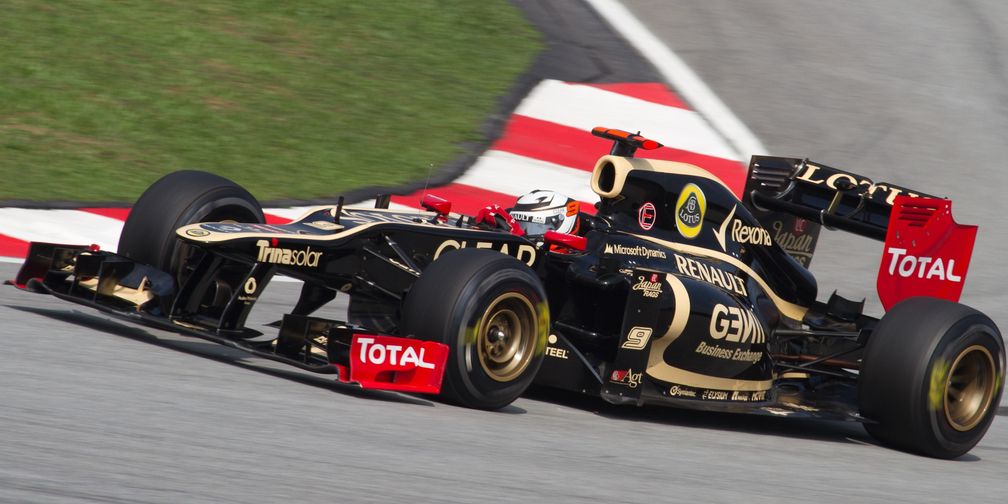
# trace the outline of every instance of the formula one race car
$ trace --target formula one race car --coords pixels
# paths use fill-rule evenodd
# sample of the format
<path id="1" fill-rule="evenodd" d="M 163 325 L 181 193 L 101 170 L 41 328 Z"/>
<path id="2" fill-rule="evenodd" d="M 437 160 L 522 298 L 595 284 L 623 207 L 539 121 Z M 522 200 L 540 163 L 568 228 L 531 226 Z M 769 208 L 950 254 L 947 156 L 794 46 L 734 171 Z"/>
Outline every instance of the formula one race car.
<path id="1" fill-rule="evenodd" d="M 450 214 L 450 202 L 427 195 L 421 203 L 428 211 L 391 211 L 384 196 L 370 209 L 318 206 L 288 225 L 266 225 L 259 203 L 244 189 L 214 174 L 190 171 L 168 174 L 141 195 L 125 223 L 116 254 L 95 247 L 34 243 L 14 283 L 23 289 L 49 294 L 134 321 L 211 340 L 365 387 L 434 394 L 467 407 L 494 409 L 510 404 L 533 383 L 594 395 L 612 403 L 669 405 L 710 410 L 854 420 L 887 445 L 947 459 L 967 453 L 984 435 L 997 409 L 1004 379 L 1005 349 L 999 330 L 987 316 L 958 303 L 977 228 L 954 223 L 948 201 L 801 159 L 753 156 L 742 200 L 715 176 L 693 165 L 632 157 L 637 150 L 661 147 L 657 142 L 621 131 L 596 128 L 594 134 L 614 141 L 611 153 L 597 160 L 590 185 L 600 198 L 595 215 L 584 214 L 578 234 L 527 235 L 503 208 L 492 205 L 474 217 Z M 885 241 L 877 288 L 887 313 L 879 320 L 863 314 L 863 304 L 834 294 L 818 302 L 816 281 L 807 269 L 821 225 Z M 280 274 L 304 281 L 300 297 L 272 338 L 245 326 L 246 317 L 272 276 Z M 346 320 L 329 320 L 311 315 L 341 293 L 350 295 Z"/>

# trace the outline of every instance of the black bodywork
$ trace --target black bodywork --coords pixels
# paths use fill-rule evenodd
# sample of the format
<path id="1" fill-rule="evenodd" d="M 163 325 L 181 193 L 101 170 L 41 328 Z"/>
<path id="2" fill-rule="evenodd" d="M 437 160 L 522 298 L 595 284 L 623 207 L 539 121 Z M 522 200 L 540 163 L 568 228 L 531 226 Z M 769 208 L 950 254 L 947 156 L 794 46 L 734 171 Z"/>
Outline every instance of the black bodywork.
<path id="1" fill-rule="evenodd" d="M 355 329 L 399 336 L 399 310 L 413 283 L 438 256 L 458 248 L 490 248 L 515 257 L 537 272 L 547 290 L 552 326 L 537 384 L 601 396 L 612 403 L 668 403 L 686 407 L 785 415 L 807 415 L 858 420 L 856 391 L 860 354 L 877 320 L 862 314 L 862 304 L 833 295 L 819 303 L 817 283 L 808 270 L 820 224 L 876 238 L 884 237 L 893 194 L 909 191 L 799 159 L 754 157 L 742 201 L 718 179 L 695 168 L 621 170 L 620 165 L 638 161 L 626 142 L 617 141 L 612 154 L 598 161 L 592 186 L 601 197 L 596 215 L 584 215 L 584 251 L 519 235 L 460 216 L 429 212 L 318 207 L 291 224 L 199 223 L 180 228 L 176 234 L 191 248 L 186 268 L 178 278 L 114 254 L 81 247 L 35 243 L 15 283 L 25 288 L 54 295 L 144 323 L 213 340 L 317 372 L 339 372 Z M 277 273 L 305 281 L 298 304 L 279 323 L 275 340 L 245 327 L 246 317 L 270 279 Z M 311 316 L 340 292 L 350 295 L 347 321 L 334 321 Z"/>
<path id="2" fill-rule="evenodd" d="M 819 223 L 801 222 L 795 215 L 766 210 L 758 211 L 765 220 L 785 220 L 792 236 L 800 228 L 804 251 L 789 254 L 761 222 L 722 182 L 712 178 L 634 169 L 627 176 L 618 198 L 602 198 L 584 254 L 551 254 L 544 267 L 555 331 L 537 383 L 594 394 L 614 403 L 671 403 L 694 408 L 857 419 L 856 368 L 866 337 L 877 320 L 861 314 L 862 304 L 831 295 L 827 303 L 817 303 L 817 282 L 799 260 L 810 261 Z M 689 185 L 705 197 L 705 209 L 696 236 L 686 237 L 677 227 L 680 196 Z M 752 176 L 760 161 L 791 162 L 782 158 L 756 158 L 746 193 L 759 197 L 757 183 Z M 638 209 L 650 203 L 656 208 L 656 219 L 644 230 Z M 885 207 L 873 208 L 871 219 L 885 228 Z M 806 209 L 812 194 L 803 188 L 800 195 Z M 861 221 L 833 220 L 840 225 L 862 226 Z M 789 166 L 788 175 L 796 173 L 797 166 Z M 858 218 L 867 218 L 861 209 Z"/>

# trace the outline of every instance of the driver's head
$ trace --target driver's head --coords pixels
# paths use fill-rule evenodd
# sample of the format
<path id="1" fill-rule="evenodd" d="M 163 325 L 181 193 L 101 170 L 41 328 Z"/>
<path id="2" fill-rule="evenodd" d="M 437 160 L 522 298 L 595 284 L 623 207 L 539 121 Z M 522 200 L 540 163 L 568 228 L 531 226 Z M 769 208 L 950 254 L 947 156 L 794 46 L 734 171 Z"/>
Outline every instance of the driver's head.
<path id="1" fill-rule="evenodd" d="M 578 231 L 580 205 L 578 201 L 553 191 L 543 190 L 535 190 L 519 197 L 516 203 L 508 212 L 519 224 L 528 235 L 540 236 L 551 230 L 563 233 L 574 234 Z"/>

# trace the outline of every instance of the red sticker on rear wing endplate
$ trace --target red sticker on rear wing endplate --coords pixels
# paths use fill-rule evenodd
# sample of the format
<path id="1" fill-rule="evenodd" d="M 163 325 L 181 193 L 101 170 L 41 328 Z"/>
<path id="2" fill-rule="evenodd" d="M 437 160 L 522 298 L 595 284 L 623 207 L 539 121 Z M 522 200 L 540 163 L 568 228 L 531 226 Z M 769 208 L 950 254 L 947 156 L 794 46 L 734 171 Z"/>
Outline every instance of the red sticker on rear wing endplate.
<path id="1" fill-rule="evenodd" d="M 362 388 L 433 394 L 439 394 L 450 347 L 441 343 L 399 337 L 360 333 L 355 333 L 352 338 L 349 359 L 349 380 L 342 380 L 359 383 Z"/>
<path id="2" fill-rule="evenodd" d="M 877 292 L 886 311 L 900 301 L 909 297 L 926 296 L 958 301 L 961 295 L 970 261 L 978 226 L 956 224 L 951 213 L 951 201 L 947 199 L 910 197 L 901 195 L 895 198 L 888 226 L 877 282 Z"/>

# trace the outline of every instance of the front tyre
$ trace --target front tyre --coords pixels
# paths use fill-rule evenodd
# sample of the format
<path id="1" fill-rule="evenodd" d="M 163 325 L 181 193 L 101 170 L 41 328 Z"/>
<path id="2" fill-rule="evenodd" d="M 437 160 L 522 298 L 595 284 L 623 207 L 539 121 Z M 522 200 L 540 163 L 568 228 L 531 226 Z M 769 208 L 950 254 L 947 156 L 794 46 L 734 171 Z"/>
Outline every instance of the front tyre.
<path id="1" fill-rule="evenodd" d="M 866 423 L 865 428 L 874 437 L 888 445 L 938 458 L 955 458 L 966 453 L 976 445 L 986 432 L 996 413 L 1004 383 L 1005 355 L 1004 342 L 995 324 L 985 315 L 964 305 L 940 299 L 920 297 L 902 301 L 886 313 L 870 337 L 864 355 L 860 377 L 859 398 L 861 414 L 874 423 Z"/>
<path id="2" fill-rule="evenodd" d="M 123 227 L 118 245 L 118 253 L 138 262 L 150 265 L 169 273 L 179 279 L 186 261 L 191 252 L 175 234 L 177 229 L 188 224 L 200 222 L 236 222 L 265 223 L 261 205 L 248 191 L 230 180 L 208 172 L 186 170 L 169 173 L 151 185 L 140 197 L 134 205 Z"/>
<path id="3" fill-rule="evenodd" d="M 532 382 L 542 363 L 549 325 L 546 297 L 541 281 L 529 267 L 513 258 L 495 251 L 474 249 L 463 249 L 445 254 L 425 269 L 408 294 L 403 307 L 400 334 L 445 343 L 451 348 L 440 395 L 446 400 L 468 407 L 483 409 L 497 409 L 508 405 L 521 395 Z"/>

